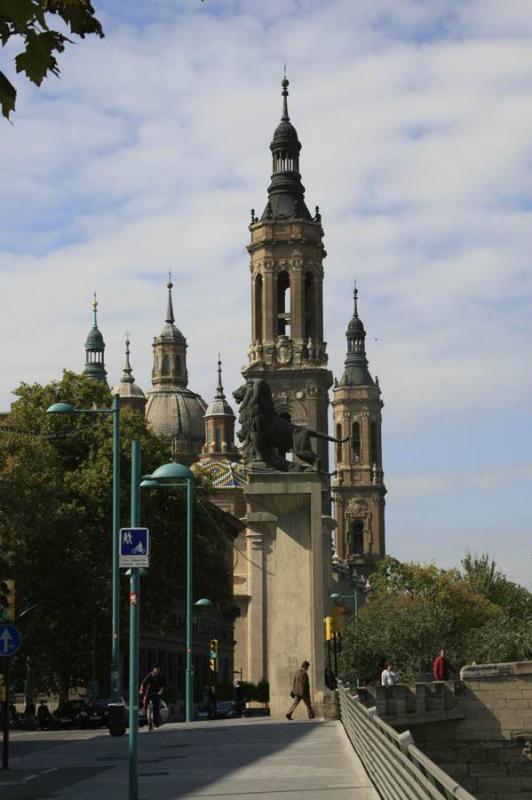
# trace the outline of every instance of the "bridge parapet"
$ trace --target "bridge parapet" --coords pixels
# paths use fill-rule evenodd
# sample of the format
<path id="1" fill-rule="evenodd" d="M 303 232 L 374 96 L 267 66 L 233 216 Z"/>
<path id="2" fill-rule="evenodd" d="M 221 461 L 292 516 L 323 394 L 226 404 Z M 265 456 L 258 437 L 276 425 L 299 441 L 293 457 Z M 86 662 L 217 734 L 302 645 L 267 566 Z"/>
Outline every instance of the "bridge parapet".
<path id="1" fill-rule="evenodd" d="M 350 688 L 339 683 L 337 691 L 338 695 L 341 721 L 354 748 L 363 763 L 381 798 L 385 800 L 397 800 L 401 797 L 405 800 L 476 800 L 473 796 L 429 758 L 416 746 L 409 731 L 399 733 L 380 718 L 375 707 L 369 709 L 364 706 L 359 695 L 351 694 Z M 405 699 L 405 694 L 398 691 L 397 695 Z M 389 687 L 396 689 L 403 689 L 408 687 Z"/>
<path id="2" fill-rule="evenodd" d="M 463 719 L 466 715 L 466 709 L 464 699 L 464 684 L 460 681 L 448 681 L 444 682 L 417 683 L 412 686 L 405 684 L 399 684 L 389 687 L 377 686 L 372 689 L 359 687 L 357 691 L 361 701 L 368 708 L 375 707 L 380 718 L 393 725 L 398 727 L 450 720 Z"/>

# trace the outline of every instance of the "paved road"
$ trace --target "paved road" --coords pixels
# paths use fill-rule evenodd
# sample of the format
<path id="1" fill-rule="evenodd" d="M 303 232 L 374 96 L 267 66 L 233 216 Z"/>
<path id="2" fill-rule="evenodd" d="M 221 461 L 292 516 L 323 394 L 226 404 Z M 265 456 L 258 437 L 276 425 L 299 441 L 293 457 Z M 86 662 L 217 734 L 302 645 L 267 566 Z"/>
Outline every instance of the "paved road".
<path id="1" fill-rule="evenodd" d="M 338 722 L 303 721 L 237 720 L 236 721 L 169 725 L 152 733 L 142 731 L 139 740 L 140 762 L 140 800 L 175 800 L 189 798 L 280 800 L 379 800 Z M 58 732 L 44 733 L 20 733 L 13 736 L 11 770 L 0 772 L 0 797 L 4 800 L 39 800 L 52 797 L 61 800 L 127 800 L 127 738 L 114 739 L 104 731 Z"/>

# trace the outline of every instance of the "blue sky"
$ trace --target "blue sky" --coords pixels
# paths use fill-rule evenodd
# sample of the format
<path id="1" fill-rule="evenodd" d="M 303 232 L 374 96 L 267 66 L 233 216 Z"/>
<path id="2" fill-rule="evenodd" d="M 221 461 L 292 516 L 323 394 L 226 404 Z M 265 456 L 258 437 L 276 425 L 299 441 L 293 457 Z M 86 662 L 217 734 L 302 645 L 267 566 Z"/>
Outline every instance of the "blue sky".
<path id="1" fill-rule="evenodd" d="M 4 302 L 0 332 L 6 342 L 0 380 L 0 408 L 9 408 L 11 390 L 22 380 L 46 382 L 58 376 L 63 366 L 80 370 L 93 290 L 98 291 L 110 381 L 119 379 L 125 330 L 131 331 L 133 365 L 138 382 L 149 389 L 152 339 L 164 320 L 166 270 L 174 270 L 176 321 L 189 340 L 189 385 L 209 400 L 214 391 L 217 350 L 222 350 L 226 388 L 237 386 L 249 343 L 248 224 L 250 208 L 263 209 L 269 177 L 269 141 L 280 114 L 280 79 L 285 61 L 290 81 L 290 111 L 303 145 L 301 164 L 309 207 L 320 205 L 326 236 L 325 318 L 331 368 L 341 374 L 353 278 L 357 277 L 372 373 L 378 374 L 383 391 L 388 550 L 399 557 L 456 564 L 466 551 L 491 553 L 510 576 L 532 587 L 530 488 L 532 476 L 531 438 L 532 176 L 532 17 L 528 0 L 446 2 L 442 0 L 270 0 L 269 4 L 240 0 L 155 0 L 141 4 L 94 0 L 106 30 L 106 38 L 72 45 L 61 57 L 62 78 L 50 78 L 39 91 L 18 78 L 19 102 L 13 125 L 0 124 L 0 145 L 3 158 L 0 199 L 0 288 Z M 13 76 L 12 48 L 0 52 L 0 66 Z"/>

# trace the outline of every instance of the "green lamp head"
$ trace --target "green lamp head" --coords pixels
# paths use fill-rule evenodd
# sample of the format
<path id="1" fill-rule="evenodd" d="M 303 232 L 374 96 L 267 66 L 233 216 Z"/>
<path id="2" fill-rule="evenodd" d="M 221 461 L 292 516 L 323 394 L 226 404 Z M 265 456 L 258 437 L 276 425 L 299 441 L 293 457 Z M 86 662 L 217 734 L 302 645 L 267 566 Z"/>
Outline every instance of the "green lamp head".
<path id="1" fill-rule="evenodd" d="M 195 606 L 202 607 L 213 607 L 213 602 L 208 598 L 202 598 L 200 599 L 194 603 Z"/>
<path id="2" fill-rule="evenodd" d="M 75 409 L 71 405 L 67 403 L 60 402 L 52 404 L 48 409 L 46 413 L 65 413 L 70 414 L 75 413 Z"/>
<path id="3" fill-rule="evenodd" d="M 330 595 L 330 599 L 332 600 L 336 600 L 340 599 L 341 595 L 337 593 L 333 593 Z"/>
<path id="4" fill-rule="evenodd" d="M 160 485 L 159 481 L 152 479 L 150 475 L 142 480 L 140 484 L 141 488 L 156 488 L 160 486 Z"/>
<path id="5" fill-rule="evenodd" d="M 158 481 L 165 481 L 190 479 L 194 479 L 194 475 L 189 468 L 184 465 L 174 462 L 170 462 L 158 468 L 152 473 L 151 478 Z"/>

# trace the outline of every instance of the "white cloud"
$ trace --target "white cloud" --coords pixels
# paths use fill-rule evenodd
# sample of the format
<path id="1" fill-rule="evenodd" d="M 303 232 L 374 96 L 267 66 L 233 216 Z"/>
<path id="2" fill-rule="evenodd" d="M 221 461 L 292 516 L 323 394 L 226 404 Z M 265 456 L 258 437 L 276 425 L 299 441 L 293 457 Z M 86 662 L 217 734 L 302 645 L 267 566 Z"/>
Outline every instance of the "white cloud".
<path id="1" fill-rule="evenodd" d="M 474 425 L 478 408 L 499 416 L 514 406 L 531 409 L 532 373 L 528 366 L 532 346 L 531 311 L 532 64 L 529 57 L 532 34 L 528 2 L 469 2 L 397 0 L 296 0 L 263 4 L 217 1 L 180 6 L 161 0 L 150 5 L 153 20 L 124 19 L 124 3 L 105 3 L 106 40 L 82 42 L 62 55 L 62 80 L 50 79 L 38 91 L 17 78 L 20 94 L 14 126 L 0 125 L 2 168 L 0 200 L 0 334 L 5 346 L 0 382 L 1 405 L 7 408 L 10 390 L 22 380 L 49 381 L 65 367 L 81 369 L 93 288 L 98 291 L 111 383 L 121 374 L 123 331 L 131 330 L 136 380 L 148 389 L 151 366 L 151 341 L 163 322 L 166 270 L 174 268 L 177 323 L 188 338 L 190 385 L 209 399 L 214 389 L 216 352 L 222 350 L 226 389 L 237 386 L 249 339 L 248 209 L 263 210 L 269 176 L 269 141 L 280 114 L 279 78 L 285 60 L 291 82 L 290 110 L 303 144 L 302 169 L 309 207 L 321 206 L 326 234 L 325 314 L 331 366 L 337 375 L 342 371 L 351 281 L 358 276 L 371 367 L 383 384 L 387 448 L 405 430 L 420 438 L 439 416 L 454 415 Z M 411 479 L 389 475 L 389 509 L 400 503 Z M 445 479 L 425 476 L 427 490 L 438 492 Z M 528 457 L 518 439 L 513 446 L 516 463 Z"/>

